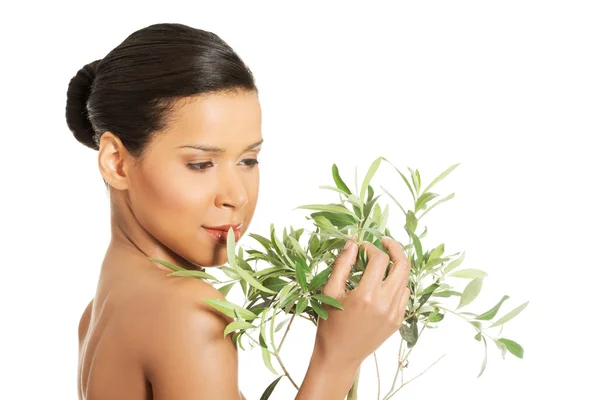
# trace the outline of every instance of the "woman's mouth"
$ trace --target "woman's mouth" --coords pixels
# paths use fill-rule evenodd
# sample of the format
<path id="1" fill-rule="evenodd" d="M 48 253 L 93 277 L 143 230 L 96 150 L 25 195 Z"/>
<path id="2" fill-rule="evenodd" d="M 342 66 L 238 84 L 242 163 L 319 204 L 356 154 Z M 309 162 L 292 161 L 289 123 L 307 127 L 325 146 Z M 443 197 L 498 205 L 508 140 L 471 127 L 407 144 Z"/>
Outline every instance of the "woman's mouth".
<path id="1" fill-rule="evenodd" d="M 219 230 L 203 227 L 203 228 L 212 238 L 218 242 L 222 243 L 226 243 L 227 239 L 228 231 Z M 235 242 L 238 242 L 240 238 L 240 230 L 239 228 L 237 229 L 233 229 L 234 234 L 235 238 Z"/>

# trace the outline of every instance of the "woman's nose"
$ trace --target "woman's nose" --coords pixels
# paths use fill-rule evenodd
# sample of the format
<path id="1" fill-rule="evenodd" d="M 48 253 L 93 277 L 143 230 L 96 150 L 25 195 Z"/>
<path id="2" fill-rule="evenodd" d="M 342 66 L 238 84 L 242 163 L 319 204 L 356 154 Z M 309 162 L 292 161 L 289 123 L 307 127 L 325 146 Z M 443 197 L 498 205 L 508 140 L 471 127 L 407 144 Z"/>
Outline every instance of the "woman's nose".
<path id="1" fill-rule="evenodd" d="M 229 168 L 228 171 L 223 173 L 219 178 L 219 188 L 216 199 L 217 203 L 216 206 L 220 207 L 225 206 L 232 207 L 236 209 L 239 209 L 245 206 L 248 201 L 248 196 L 244 182 L 238 171 L 231 171 Z"/>

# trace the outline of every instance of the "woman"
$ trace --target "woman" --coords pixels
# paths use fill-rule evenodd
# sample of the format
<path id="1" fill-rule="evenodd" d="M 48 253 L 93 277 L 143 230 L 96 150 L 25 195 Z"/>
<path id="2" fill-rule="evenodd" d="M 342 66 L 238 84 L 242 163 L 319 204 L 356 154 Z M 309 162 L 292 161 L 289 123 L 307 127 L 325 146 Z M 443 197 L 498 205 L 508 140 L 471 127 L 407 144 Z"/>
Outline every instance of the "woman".
<path id="1" fill-rule="evenodd" d="M 230 335 L 223 339 L 223 329 L 232 320 L 209 306 L 203 298 L 225 298 L 208 283 L 192 278 L 168 276 L 171 270 L 147 258 L 155 257 L 195 271 L 227 263 L 225 232 L 233 226 L 237 242 L 248 229 L 257 203 L 259 182 L 258 157 L 262 143 L 261 110 L 253 75 L 233 50 L 215 34 L 179 24 L 156 24 L 134 32 L 102 59 L 84 66 L 69 83 L 66 110 L 67 124 L 77 140 L 98 152 L 98 166 L 111 198 L 111 240 L 101 267 L 96 294 L 82 315 L 79 327 L 78 393 L 80 399 L 158 399 L 163 400 L 244 399 L 238 387 L 238 357 Z M 351 239 L 337 258 L 324 293 L 340 300 L 345 310 L 328 309 L 330 317 L 319 322 L 312 359 L 296 399 L 343 399 L 351 386 L 360 363 L 401 326 L 408 298 L 408 261 L 399 243 L 387 237 L 383 242 L 390 256 L 368 243 L 361 243 L 370 260 L 359 287 L 346 294 L 345 283 L 359 246 Z M 386 280 L 382 279 L 391 259 L 393 264 Z"/>

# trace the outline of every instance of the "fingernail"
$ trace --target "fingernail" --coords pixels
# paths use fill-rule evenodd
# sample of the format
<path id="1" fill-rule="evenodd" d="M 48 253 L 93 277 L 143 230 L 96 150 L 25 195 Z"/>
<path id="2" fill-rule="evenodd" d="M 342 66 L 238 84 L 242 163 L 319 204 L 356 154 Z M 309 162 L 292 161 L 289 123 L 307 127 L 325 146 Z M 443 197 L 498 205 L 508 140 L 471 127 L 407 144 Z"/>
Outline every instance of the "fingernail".
<path id="1" fill-rule="evenodd" d="M 352 243 L 352 240 L 347 240 L 347 241 L 344 247 L 344 250 L 348 248 L 349 248 Z"/>

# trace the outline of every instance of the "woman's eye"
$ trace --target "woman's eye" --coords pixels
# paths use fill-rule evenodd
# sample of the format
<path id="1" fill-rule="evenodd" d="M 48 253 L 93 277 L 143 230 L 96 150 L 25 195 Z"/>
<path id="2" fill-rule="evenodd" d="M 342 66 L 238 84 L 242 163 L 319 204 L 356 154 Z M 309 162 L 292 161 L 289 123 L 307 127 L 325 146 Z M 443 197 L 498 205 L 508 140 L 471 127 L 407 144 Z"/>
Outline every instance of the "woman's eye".
<path id="1" fill-rule="evenodd" d="M 204 162 L 200 163 L 191 163 L 187 164 L 192 170 L 196 170 L 203 171 L 207 170 L 210 165 L 212 165 L 212 162 Z M 246 159 L 241 162 L 245 162 L 250 163 L 246 165 L 247 167 L 252 168 L 259 164 L 259 161 L 256 159 Z"/>

